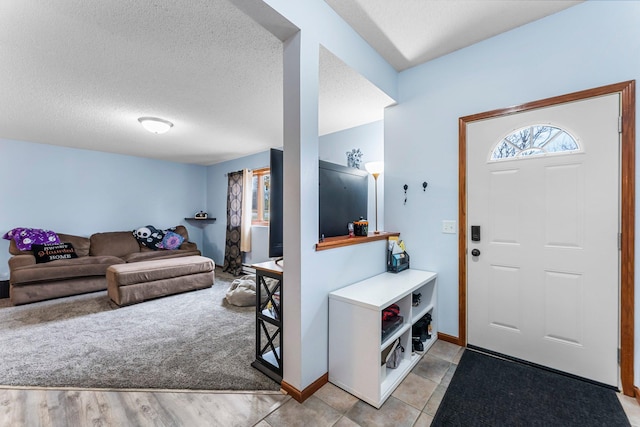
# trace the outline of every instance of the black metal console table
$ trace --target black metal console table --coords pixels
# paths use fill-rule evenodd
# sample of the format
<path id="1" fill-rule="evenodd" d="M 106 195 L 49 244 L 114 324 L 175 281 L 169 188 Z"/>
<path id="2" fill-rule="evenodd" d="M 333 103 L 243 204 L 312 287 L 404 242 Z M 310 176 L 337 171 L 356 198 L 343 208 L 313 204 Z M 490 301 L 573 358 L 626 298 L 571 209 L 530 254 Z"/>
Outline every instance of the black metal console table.
<path id="1" fill-rule="evenodd" d="M 282 349 L 283 338 L 282 334 L 283 282 L 283 269 L 273 261 L 251 265 L 256 271 L 256 359 L 251 365 L 278 383 L 282 381 L 283 372 Z"/>

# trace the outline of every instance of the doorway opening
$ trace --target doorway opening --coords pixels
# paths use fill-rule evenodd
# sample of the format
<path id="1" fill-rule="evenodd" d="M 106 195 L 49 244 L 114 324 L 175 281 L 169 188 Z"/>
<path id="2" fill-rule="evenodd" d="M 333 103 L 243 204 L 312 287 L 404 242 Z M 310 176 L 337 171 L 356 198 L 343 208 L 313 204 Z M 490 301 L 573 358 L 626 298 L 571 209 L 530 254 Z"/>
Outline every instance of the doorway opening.
<path id="1" fill-rule="evenodd" d="M 457 345 L 467 346 L 467 237 L 469 229 L 467 222 L 467 125 L 476 121 L 500 117 L 605 95 L 619 93 L 621 101 L 620 152 L 620 227 L 622 231 L 620 237 L 620 319 L 619 323 L 620 333 L 620 375 L 623 394 L 630 396 L 636 395 L 633 385 L 634 342 L 634 261 L 635 251 L 634 247 L 635 231 L 635 80 L 615 84 L 532 102 L 518 106 L 461 117 L 459 121 L 459 250 L 458 258 L 459 266 L 459 331 Z"/>

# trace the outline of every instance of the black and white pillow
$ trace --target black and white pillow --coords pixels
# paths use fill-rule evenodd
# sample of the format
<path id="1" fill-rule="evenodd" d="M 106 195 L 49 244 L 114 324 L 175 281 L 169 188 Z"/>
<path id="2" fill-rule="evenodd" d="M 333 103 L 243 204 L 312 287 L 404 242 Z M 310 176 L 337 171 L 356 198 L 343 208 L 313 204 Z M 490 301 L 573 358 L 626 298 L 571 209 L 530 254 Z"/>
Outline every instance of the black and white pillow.
<path id="1" fill-rule="evenodd" d="M 133 231 L 133 234 L 139 243 L 139 244 L 148 248 L 154 250 L 160 249 L 160 246 L 165 234 L 163 230 L 159 230 L 152 225 L 148 225 L 144 227 L 141 227 Z"/>
<path id="2" fill-rule="evenodd" d="M 175 227 L 164 230 L 158 229 L 151 225 L 146 225 L 148 226 L 138 228 L 132 232 L 134 236 L 142 247 L 143 246 L 153 250 L 166 249 L 177 249 L 174 247 L 169 247 L 171 244 L 175 244 L 176 239 L 173 235 L 176 229 Z M 165 240 L 165 239 L 168 234 L 171 238 L 171 242 Z M 183 242 L 179 241 L 178 247 Z M 169 246 L 165 246 L 166 243 Z"/>

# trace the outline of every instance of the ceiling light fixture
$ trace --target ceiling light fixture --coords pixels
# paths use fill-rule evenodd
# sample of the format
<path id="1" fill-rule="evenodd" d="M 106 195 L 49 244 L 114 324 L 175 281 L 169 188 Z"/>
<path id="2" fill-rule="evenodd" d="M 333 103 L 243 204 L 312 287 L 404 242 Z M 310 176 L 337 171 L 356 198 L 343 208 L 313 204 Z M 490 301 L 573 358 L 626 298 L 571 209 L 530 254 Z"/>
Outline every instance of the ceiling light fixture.
<path id="1" fill-rule="evenodd" d="M 148 131 L 152 133 L 158 134 L 162 134 L 167 132 L 174 125 L 170 122 L 159 118 L 153 117 L 141 117 L 137 119 L 143 127 Z"/>

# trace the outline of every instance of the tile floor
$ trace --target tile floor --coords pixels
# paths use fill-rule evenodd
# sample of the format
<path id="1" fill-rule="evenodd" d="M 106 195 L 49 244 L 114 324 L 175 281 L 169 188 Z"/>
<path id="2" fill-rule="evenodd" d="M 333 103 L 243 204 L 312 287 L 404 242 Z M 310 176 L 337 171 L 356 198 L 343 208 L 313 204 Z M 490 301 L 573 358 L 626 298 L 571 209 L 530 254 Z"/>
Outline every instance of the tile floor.
<path id="1" fill-rule="evenodd" d="M 458 346 L 442 341 L 437 341 L 379 410 L 356 398 L 330 383 L 324 386 L 306 401 L 300 404 L 293 400 L 287 402 L 263 420 L 267 424 L 258 424 L 262 427 L 293 426 L 379 426 L 416 427 L 429 426 L 456 368 L 464 349 Z M 314 411 L 317 414 L 322 414 L 322 418 L 313 416 Z M 303 419 L 312 420 L 311 424 Z"/>
<path id="2" fill-rule="evenodd" d="M 301 426 L 309 427 L 322 426 L 346 427 L 351 426 L 373 426 L 416 427 L 429 426 L 456 368 L 464 349 L 458 346 L 442 341 L 437 341 L 392 394 L 379 410 L 362 401 L 330 383 L 326 384 L 312 396 L 301 404 L 290 398 L 277 409 L 262 419 L 256 426 L 260 427 Z"/>
<path id="3" fill-rule="evenodd" d="M 430 425 L 447 388 L 456 369 L 464 348 L 442 341 L 437 341 L 379 410 L 363 402 L 330 383 L 324 386 L 306 401 L 301 404 L 291 399 L 260 421 L 258 427 L 301 426 L 397 426 L 422 427 Z M 640 427 L 640 406 L 636 400 L 618 393 L 618 396 L 632 426 Z"/>

